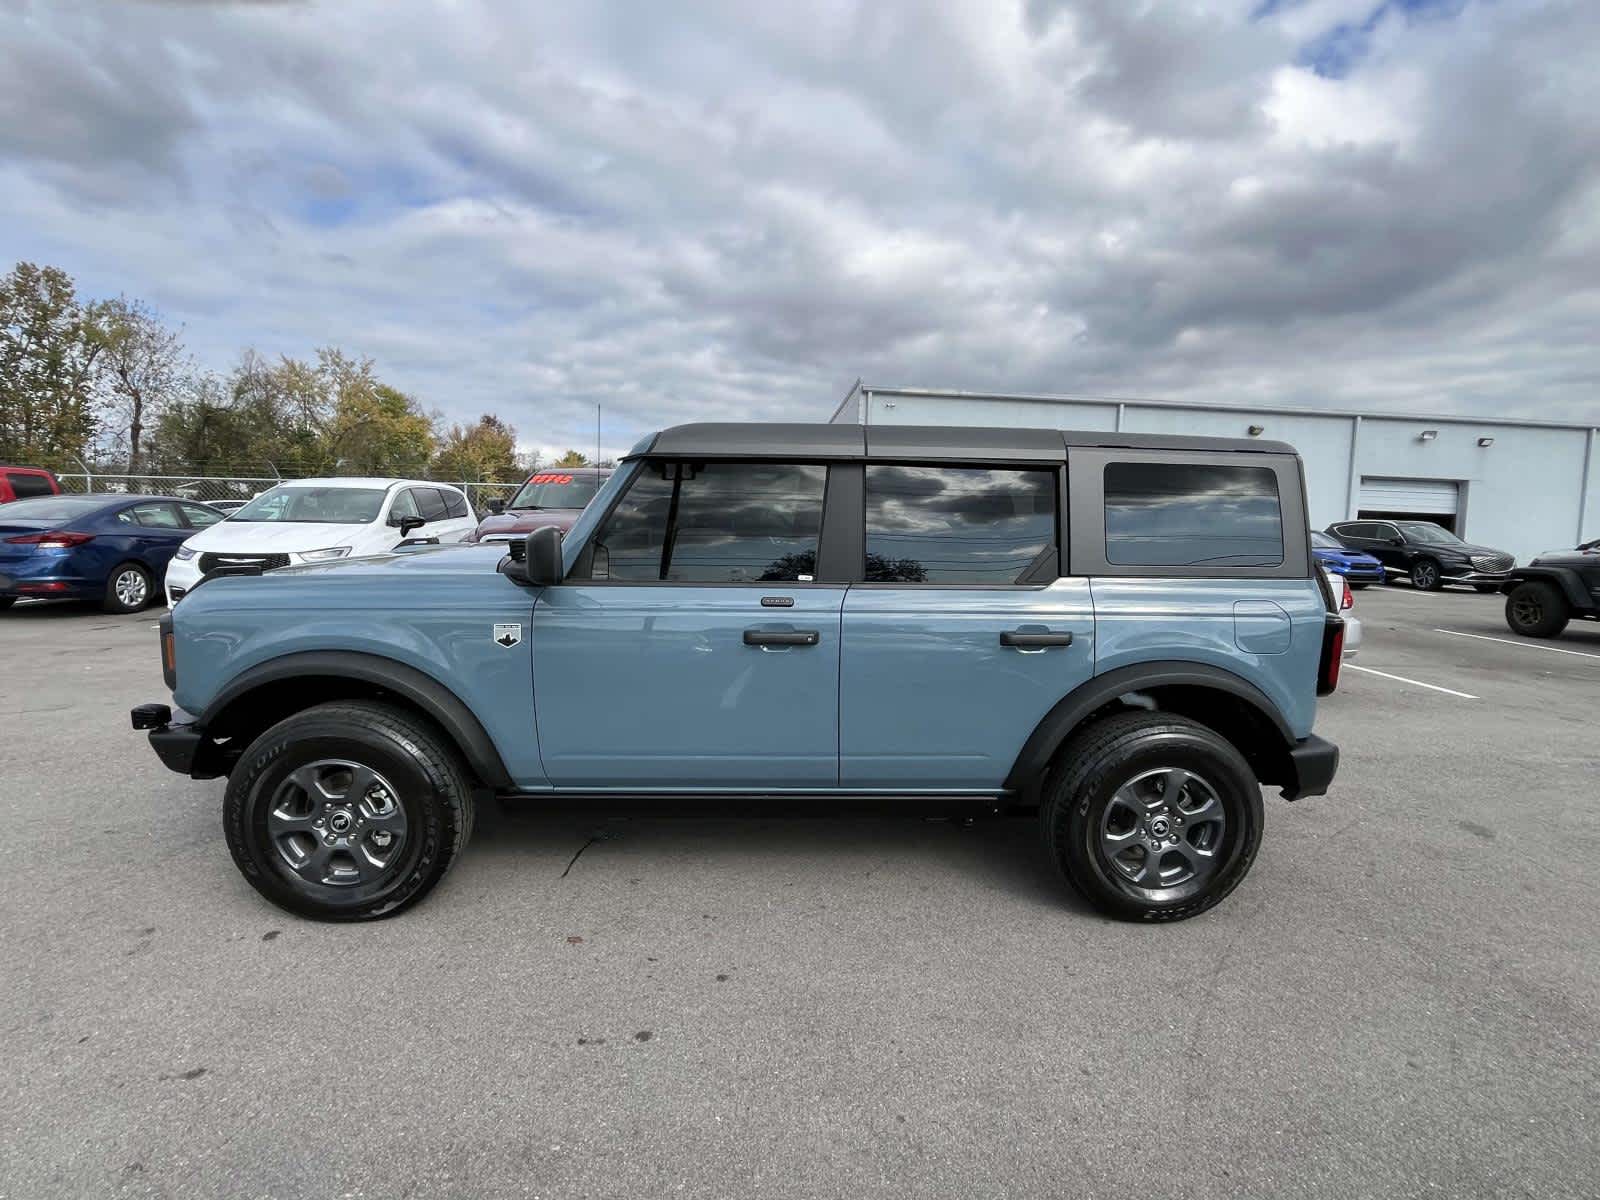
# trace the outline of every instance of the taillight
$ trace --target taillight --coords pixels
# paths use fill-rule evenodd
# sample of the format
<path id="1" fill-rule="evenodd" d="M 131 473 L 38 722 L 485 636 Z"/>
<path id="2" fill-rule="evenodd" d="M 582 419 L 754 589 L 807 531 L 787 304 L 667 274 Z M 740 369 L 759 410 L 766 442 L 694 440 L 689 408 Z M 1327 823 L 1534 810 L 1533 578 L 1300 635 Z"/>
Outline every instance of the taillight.
<path id="1" fill-rule="evenodd" d="M 1352 609 L 1354 605 L 1353 598 L 1353 592 L 1347 580 L 1340 576 L 1340 583 L 1342 587 L 1342 599 L 1340 605 L 1341 611 Z"/>
<path id="2" fill-rule="evenodd" d="M 1317 679 L 1317 695 L 1331 694 L 1338 686 L 1345 630 L 1343 619 L 1332 615 L 1325 624 L 1323 641 Z"/>
<path id="3" fill-rule="evenodd" d="M 43 549 L 58 548 L 73 548 L 92 541 L 94 535 L 84 533 L 61 531 L 13 536 L 5 540 L 7 544 L 36 546 Z"/>

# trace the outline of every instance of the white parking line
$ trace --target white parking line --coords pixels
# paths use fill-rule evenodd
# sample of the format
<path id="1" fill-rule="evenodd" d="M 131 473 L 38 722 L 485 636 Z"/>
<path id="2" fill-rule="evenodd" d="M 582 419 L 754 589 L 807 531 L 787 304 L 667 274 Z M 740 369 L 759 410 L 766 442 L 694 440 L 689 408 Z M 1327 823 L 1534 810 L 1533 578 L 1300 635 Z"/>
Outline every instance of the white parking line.
<path id="1" fill-rule="evenodd" d="M 1523 648 L 1541 650 L 1596 659 L 1600 659 L 1600 654 L 1579 651 L 1544 645 L 1532 642 L 1515 640 L 1438 628 L 1432 631 L 1455 636 L 1491 641 Z"/>
<path id="2" fill-rule="evenodd" d="M 1477 700 L 1477 696 L 1401 676 L 1386 673 L 1369 668 L 1346 663 L 1342 669 L 1361 672 L 1447 694 L 1469 700 Z"/>

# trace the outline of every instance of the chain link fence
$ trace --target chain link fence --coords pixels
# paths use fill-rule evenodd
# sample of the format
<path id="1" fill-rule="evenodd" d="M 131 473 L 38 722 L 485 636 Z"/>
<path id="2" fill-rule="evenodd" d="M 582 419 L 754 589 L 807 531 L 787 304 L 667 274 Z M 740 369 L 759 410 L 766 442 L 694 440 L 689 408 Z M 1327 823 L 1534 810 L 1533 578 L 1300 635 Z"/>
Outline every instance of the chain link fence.
<path id="1" fill-rule="evenodd" d="M 206 502 L 221 501 L 245 501 L 285 480 L 274 477 L 61 473 L 56 476 L 64 493 L 87 494 L 164 495 Z M 487 514 L 491 499 L 509 501 L 521 485 L 521 481 L 505 483 L 496 482 L 443 480 L 439 481 L 461 489 L 466 495 L 474 511 L 480 516 Z"/>

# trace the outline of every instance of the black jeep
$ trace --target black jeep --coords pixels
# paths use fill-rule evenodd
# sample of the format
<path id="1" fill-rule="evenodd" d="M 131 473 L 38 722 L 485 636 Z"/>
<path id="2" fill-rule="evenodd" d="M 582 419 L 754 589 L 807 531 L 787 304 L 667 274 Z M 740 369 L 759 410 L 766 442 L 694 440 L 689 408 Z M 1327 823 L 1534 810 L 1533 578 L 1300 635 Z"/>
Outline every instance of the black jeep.
<path id="1" fill-rule="evenodd" d="M 1505 612 L 1507 624 L 1513 632 L 1529 637 L 1553 637 L 1560 633 L 1573 617 L 1600 621 L 1600 538 L 1580 545 L 1575 550 L 1547 552 L 1536 557 L 1527 565 L 1513 570 L 1504 590 L 1508 593 Z"/>

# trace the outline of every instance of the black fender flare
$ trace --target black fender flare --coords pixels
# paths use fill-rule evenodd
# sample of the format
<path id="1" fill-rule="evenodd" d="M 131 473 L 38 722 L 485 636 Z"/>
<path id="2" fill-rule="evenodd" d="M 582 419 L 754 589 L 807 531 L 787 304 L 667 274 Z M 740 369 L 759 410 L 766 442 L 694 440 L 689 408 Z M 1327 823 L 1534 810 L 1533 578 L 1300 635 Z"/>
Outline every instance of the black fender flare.
<path id="1" fill-rule="evenodd" d="M 1162 660 L 1133 664 L 1098 675 L 1082 683 L 1054 705 L 1027 738 L 1003 785 L 1015 794 L 1031 796 L 1051 759 L 1075 728 L 1094 713 L 1126 693 L 1173 686 L 1209 688 L 1238 699 L 1257 711 L 1283 738 L 1281 749 L 1288 753 L 1298 741 L 1279 709 L 1264 692 L 1242 677 L 1224 669 L 1201 663 Z"/>
<path id="2" fill-rule="evenodd" d="M 1590 612 L 1597 607 L 1589 595 L 1577 570 L 1569 567 L 1552 565 L 1515 568 L 1506 584 L 1502 585 L 1502 590 L 1508 593 L 1517 585 L 1524 582 L 1549 582 L 1560 588 L 1573 609 L 1579 612 Z"/>
<path id="3" fill-rule="evenodd" d="M 508 789 L 514 787 L 496 745 L 470 708 L 443 683 L 419 669 L 379 655 L 349 651 L 302 651 L 270 659 L 251 667 L 232 678 L 213 698 L 195 722 L 200 729 L 209 729 L 230 706 L 261 687 L 299 678 L 330 677 L 354 680 L 379 687 L 409 702 L 434 720 L 461 751 L 475 775 L 489 788 Z"/>

